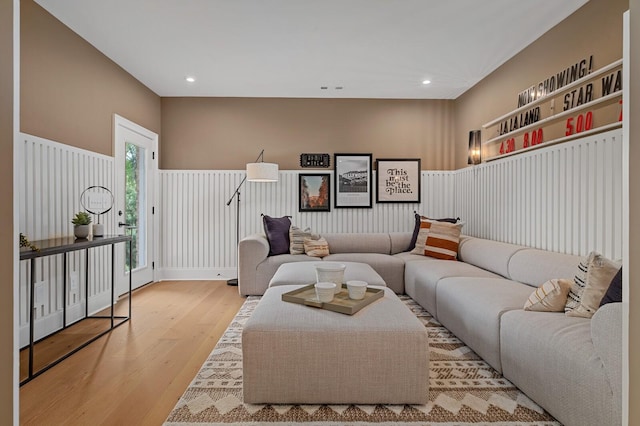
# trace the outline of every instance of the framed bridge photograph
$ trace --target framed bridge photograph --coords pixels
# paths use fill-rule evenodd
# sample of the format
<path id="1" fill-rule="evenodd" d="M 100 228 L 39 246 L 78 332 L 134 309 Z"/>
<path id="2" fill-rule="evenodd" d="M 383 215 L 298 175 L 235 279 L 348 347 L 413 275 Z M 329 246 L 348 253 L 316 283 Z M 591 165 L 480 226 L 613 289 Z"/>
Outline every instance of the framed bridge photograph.
<path id="1" fill-rule="evenodd" d="M 335 208 L 372 208 L 372 154 L 334 154 L 335 176 Z"/>

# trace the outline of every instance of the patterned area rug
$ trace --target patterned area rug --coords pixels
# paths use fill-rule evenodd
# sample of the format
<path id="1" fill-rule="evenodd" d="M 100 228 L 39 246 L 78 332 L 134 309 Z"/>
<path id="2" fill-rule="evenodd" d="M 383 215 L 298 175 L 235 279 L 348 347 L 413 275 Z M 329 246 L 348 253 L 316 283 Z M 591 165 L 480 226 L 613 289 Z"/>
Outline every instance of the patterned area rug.
<path id="1" fill-rule="evenodd" d="M 380 425 L 450 425 L 483 424 L 495 426 L 518 425 L 538 426 L 560 425 L 557 421 L 493 369 L 409 297 L 401 296 L 403 301 L 428 329 L 430 356 L 430 380 L 429 403 L 425 405 L 267 405 L 244 404 L 242 400 L 242 363 L 241 334 L 243 325 L 250 316 L 260 299 L 256 297 L 248 298 L 206 361 L 165 422 L 164 426 L 209 425 L 222 425 L 226 424 L 247 425 L 351 425 L 375 424 Z"/>

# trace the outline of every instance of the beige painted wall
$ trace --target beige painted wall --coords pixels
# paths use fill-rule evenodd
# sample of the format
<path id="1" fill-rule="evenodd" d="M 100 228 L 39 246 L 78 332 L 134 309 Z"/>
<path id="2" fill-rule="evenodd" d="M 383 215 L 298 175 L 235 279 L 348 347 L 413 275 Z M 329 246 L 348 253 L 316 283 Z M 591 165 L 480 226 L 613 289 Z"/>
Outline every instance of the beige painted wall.
<path id="1" fill-rule="evenodd" d="M 621 14 L 629 4 L 632 10 L 633 74 L 640 76 L 640 0 L 593 0 L 455 101 L 282 99 L 195 98 L 159 98 L 30 0 L 22 0 L 22 110 L 21 131 L 105 154 L 112 154 L 111 115 L 116 112 L 161 135 L 161 169 L 242 169 L 264 146 L 267 161 L 277 161 L 283 169 L 297 169 L 300 152 L 373 152 L 375 157 L 422 157 L 424 169 L 449 169 L 466 167 L 467 132 L 515 108 L 517 93 L 578 59 L 593 54 L 596 69 L 621 57 Z M 12 0 L 0 0 L 0 143 L 3 149 L 0 218 L 5 224 L 12 221 L 11 130 L 12 98 L 5 95 L 12 85 L 10 53 Z M 5 277 L 5 288 L 0 306 L 0 424 L 8 424 L 12 406 L 12 337 L 11 277 Z M 637 360 L 640 356 L 640 265 L 631 261 L 631 310 L 630 359 Z M 0 270 L 11 271 L 12 238 L 0 237 Z M 630 122 L 632 139 L 630 158 L 632 165 L 640 160 L 640 123 Z M 631 401 L 640 400 L 640 363 L 631 362 Z M 640 186 L 631 184 L 631 218 L 640 216 Z M 630 233 L 631 259 L 640 257 L 640 230 L 635 227 Z M 628 108 L 638 111 L 640 97 L 640 82 L 636 78 Z M 631 403 L 631 424 L 640 424 L 640 406 Z M 631 168 L 631 182 L 640 182 L 640 168 Z"/>
<path id="2" fill-rule="evenodd" d="M 21 131 L 27 133 L 107 155 L 113 155 L 112 131 L 113 127 L 113 114 L 116 113 L 156 133 L 160 133 L 160 97 L 138 81 L 38 5 L 32 0 L 21 0 Z"/>
<path id="3" fill-rule="evenodd" d="M 468 132 L 474 129 L 481 129 L 482 125 L 517 108 L 517 95 L 522 91 L 584 58 L 594 55 L 593 71 L 622 58 L 622 15 L 628 8 L 629 0 L 590 0 L 588 3 L 541 37 L 461 96 L 455 100 L 455 143 L 457 150 L 455 161 L 455 168 L 465 167 L 467 162 Z M 486 140 L 488 135 L 483 135 L 483 140 Z"/>
<path id="4" fill-rule="evenodd" d="M 13 19 L 13 0 L 0 0 L 0 148 L 3 154 L 0 159 L 0 221 L 3 225 L 0 229 L 0 270 L 2 274 L 0 281 L 0 342 L 0 425 L 13 425 L 14 385 L 13 381 L 14 357 L 14 349 L 13 340 L 14 326 L 13 291 L 14 287 L 13 276 L 13 251 L 17 243 L 13 237 L 13 163 L 14 99 L 13 52 L 14 32 Z"/>
<path id="5" fill-rule="evenodd" d="M 266 149 L 265 160 L 279 163 L 280 169 L 298 169 L 300 153 L 372 152 L 374 158 L 393 157 L 422 158 L 422 169 L 453 169 L 454 148 L 450 142 L 453 138 L 453 101 L 446 100 L 315 99 L 227 98 L 162 98 L 162 129 L 160 167 L 164 169 L 244 169 L 246 163 L 254 161 L 262 148 Z"/>
<path id="6" fill-rule="evenodd" d="M 640 425 L 640 405 L 636 402 L 640 401 L 640 347 L 640 263 L 636 260 L 640 259 L 640 227 L 633 224 L 640 214 L 640 184 L 640 168 L 632 166 L 640 163 L 640 120 L 630 120 L 630 150 L 629 154 L 630 170 L 630 201 L 629 216 L 630 220 L 629 249 L 630 266 L 629 275 L 629 287 L 630 299 L 629 308 L 630 314 L 629 333 L 630 387 L 629 402 L 630 410 L 629 425 Z M 631 68 L 630 99 L 624 101 L 628 105 L 630 117 L 640 117 L 640 55 L 640 0 L 630 0 L 629 5 L 630 10 L 631 50 L 630 66 Z"/>

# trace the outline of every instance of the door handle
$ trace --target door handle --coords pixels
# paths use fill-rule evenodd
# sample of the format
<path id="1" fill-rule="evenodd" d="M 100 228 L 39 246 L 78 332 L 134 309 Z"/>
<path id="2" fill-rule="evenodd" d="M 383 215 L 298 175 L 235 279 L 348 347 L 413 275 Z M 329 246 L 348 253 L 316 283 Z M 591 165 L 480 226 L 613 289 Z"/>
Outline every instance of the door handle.
<path id="1" fill-rule="evenodd" d="M 130 224 L 122 222 L 118 222 L 118 227 L 122 227 L 133 228 L 135 227 Z"/>

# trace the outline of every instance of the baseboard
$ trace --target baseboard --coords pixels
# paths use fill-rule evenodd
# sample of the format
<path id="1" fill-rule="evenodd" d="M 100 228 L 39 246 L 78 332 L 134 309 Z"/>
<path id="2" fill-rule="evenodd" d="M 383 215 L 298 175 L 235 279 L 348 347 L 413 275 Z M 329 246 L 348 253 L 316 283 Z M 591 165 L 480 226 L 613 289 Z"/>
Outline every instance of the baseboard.
<path id="1" fill-rule="evenodd" d="M 234 268 L 218 268 L 214 269 L 208 268 L 160 268 L 156 273 L 156 281 L 181 280 L 226 280 L 237 277 L 237 270 Z"/>

